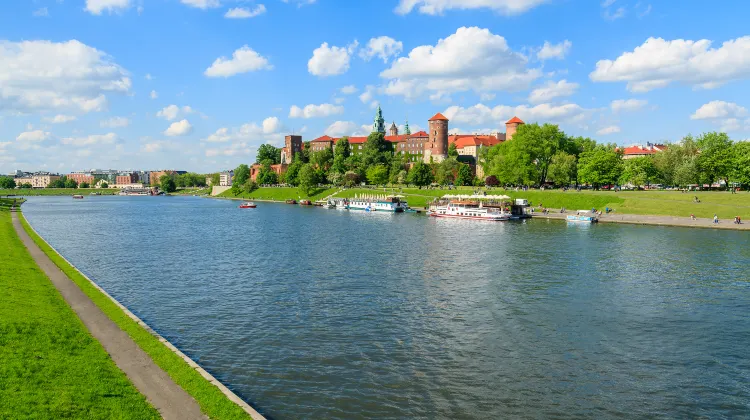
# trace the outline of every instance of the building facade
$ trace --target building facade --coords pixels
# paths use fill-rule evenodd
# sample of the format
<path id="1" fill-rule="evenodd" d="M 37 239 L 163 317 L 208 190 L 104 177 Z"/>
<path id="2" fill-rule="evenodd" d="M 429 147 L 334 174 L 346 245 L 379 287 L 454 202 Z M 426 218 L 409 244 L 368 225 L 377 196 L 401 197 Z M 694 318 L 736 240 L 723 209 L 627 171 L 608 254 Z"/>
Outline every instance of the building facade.
<path id="1" fill-rule="evenodd" d="M 233 179 L 234 175 L 233 171 L 229 170 L 231 171 L 220 172 L 220 177 L 219 186 L 231 186 L 232 184 Z"/>
<path id="2" fill-rule="evenodd" d="M 46 172 L 38 172 L 31 174 L 24 174 L 20 177 L 15 178 L 16 185 L 19 186 L 25 184 L 30 184 L 34 188 L 47 188 L 49 184 L 60 179 L 62 177 L 58 174 L 54 174 Z"/>
<path id="3" fill-rule="evenodd" d="M 513 118 L 506 122 L 505 127 L 506 125 L 506 132 L 505 134 L 506 140 L 512 140 L 513 135 L 516 133 L 518 126 L 526 124 L 519 118 L 515 116 Z"/>
<path id="4" fill-rule="evenodd" d="M 134 172 L 129 173 L 121 173 L 116 176 L 115 183 L 117 185 L 125 185 L 134 184 L 138 183 L 139 179 L 138 178 L 138 174 Z"/>
<path id="5" fill-rule="evenodd" d="M 626 147 L 622 150 L 623 154 L 623 159 L 630 159 L 647 156 L 652 156 L 656 154 L 665 150 L 666 146 L 662 144 L 657 144 L 647 143 L 646 146 L 640 145 L 634 145 Z"/>
<path id="6" fill-rule="evenodd" d="M 302 137 L 298 135 L 286 135 L 285 138 L 285 145 L 281 151 L 281 156 L 280 163 L 288 165 L 292 163 L 293 159 L 296 154 L 301 152 L 303 147 Z"/>
<path id="7" fill-rule="evenodd" d="M 425 149 L 423 162 L 427 163 L 440 163 L 447 157 L 448 141 L 448 127 L 449 119 L 440 113 L 438 113 L 428 120 L 428 143 Z"/>

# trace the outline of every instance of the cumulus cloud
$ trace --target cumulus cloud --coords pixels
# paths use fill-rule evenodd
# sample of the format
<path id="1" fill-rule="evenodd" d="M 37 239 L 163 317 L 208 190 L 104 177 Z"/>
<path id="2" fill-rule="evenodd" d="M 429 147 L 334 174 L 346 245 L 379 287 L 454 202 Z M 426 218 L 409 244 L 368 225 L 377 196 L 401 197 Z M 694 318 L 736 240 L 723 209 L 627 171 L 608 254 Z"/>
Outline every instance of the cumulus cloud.
<path id="1" fill-rule="evenodd" d="M 579 88 L 579 84 L 569 82 L 564 79 L 557 82 L 552 81 L 548 81 L 542 86 L 533 90 L 530 94 L 528 99 L 530 103 L 535 103 L 533 104 L 548 102 L 557 98 L 571 96 Z"/>
<path id="2" fill-rule="evenodd" d="M 621 132 L 621 130 L 619 126 L 613 125 L 611 126 L 605 127 L 597 131 L 596 134 L 601 135 L 606 135 L 613 134 Z"/>
<path id="3" fill-rule="evenodd" d="M 172 123 L 164 132 L 165 135 L 170 136 L 182 136 L 187 135 L 191 133 L 193 128 L 189 121 L 185 119 L 180 120 L 180 121 Z"/>
<path id="4" fill-rule="evenodd" d="M 341 93 L 347 95 L 356 93 L 358 90 L 355 85 L 349 85 L 342 87 L 340 90 Z"/>
<path id="5" fill-rule="evenodd" d="M 110 92 L 129 93 L 132 84 L 128 72 L 113 61 L 111 57 L 100 51 L 75 40 L 59 43 L 48 41 L 26 41 L 18 42 L 0 41 L 0 109 L 10 110 L 21 113 L 55 109 L 67 109 L 87 112 L 104 110 L 108 106 L 105 94 Z"/>
<path id="6" fill-rule="evenodd" d="M 130 0 L 86 0 L 86 5 L 85 10 L 94 15 L 101 15 L 105 11 L 111 14 L 112 13 L 120 12 L 126 9 L 130 6 Z"/>
<path id="7" fill-rule="evenodd" d="M 558 44 L 552 44 L 547 41 L 546 40 L 541 48 L 537 53 L 537 57 L 539 60 L 558 59 L 564 59 L 569 52 L 572 46 L 572 42 L 566 40 Z"/>
<path id="8" fill-rule="evenodd" d="M 335 121 L 327 127 L 324 131 L 325 134 L 332 137 L 336 137 L 358 135 L 362 135 L 364 127 L 351 121 Z"/>
<path id="9" fill-rule="evenodd" d="M 731 81 L 750 78 L 750 62 L 747 58 L 750 54 L 750 35 L 725 42 L 718 48 L 711 48 L 712 41 L 706 40 L 693 41 L 680 39 L 669 41 L 659 38 L 650 38 L 642 45 L 629 52 L 624 53 L 615 60 L 601 60 L 597 62 L 596 68 L 590 75 L 590 79 L 595 82 L 626 82 L 628 91 L 643 92 L 665 87 L 672 83 L 683 83 L 694 87 L 708 89 L 717 87 Z"/>
<path id="10" fill-rule="evenodd" d="M 280 120 L 276 117 L 269 117 L 264 120 L 262 124 L 262 128 L 263 134 L 269 135 L 270 134 L 280 133 L 283 129 L 283 125 Z"/>
<path id="11" fill-rule="evenodd" d="M 31 131 L 23 132 L 18 135 L 15 141 L 22 142 L 29 142 L 34 143 L 41 142 L 52 138 L 51 132 L 46 132 L 42 130 L 33 130 Z"/>
<path id="12" fill-rule="evenodd" d="M 246 45 L 234 52 L 231 59 L 224 57 L 217 58 L 213 63 L 204 73 L 208 77 L 229 77 L 238 74 L 261 70 L 270 70 L 274 67 L 269 63 L 268 59 L 262 56 Z"/>
<path id="13" fill-rule="evenodd" d="M 266 12 L 266 7 L 262 4 L 258 4 L 257 6 L 251 9 L 249 8 L 232 8 L 227 11 L 224 16 L 225 18 L 236 19 L 243 19 L 252 18 L 260 15 Z"/>
<path id="14" fill-rule="evenodd" d="M 319 105 L 311 104 L 307 105 L 303 108 L 293 105 L 290 109 L 289 118 L 310 118 L 327 117 L 332 115 L 341 114 L 344 112 L 344 107 L 325 103 Z"/>
<path id="15" fill-rule="evenodd" d="M 180 107 L 176 105 L 172 104 L 157 112 L 156 116 L 171 121 L 176 119 L 180 116 L 188 115 L 195 111 L 189 106 L 184 106 Z"/>
<path id="16" fill-rule="evenodd" d="M 712 101 L 701 106 L 690 118 L 694 120 L 711 119 L 744 117 L 748 114 L 747 109 L 735 103 L 715 100 L 717 101 Z"/>
<path id="17" fill-rule="evenodd" d="M 313 51 L 313 55 L 308 62 L 308 72 L 319 77 L 324 77 L 343 74 L 350 68 L 350 58 L 358 45 L 356 39 L 353 43 L 345 47 L 329 46 L 326 41 Z"/>
<path id="18" fill-rule="evenodd" d="M 115 128 L 127 127 L 130 123 L 129 119 L 125 117 L 113 117 L 106 120 L 100 122 L 100 127 Z"/>
<path id="19" fill-rule="evenodd" d="M 403 51 L 403 43 L 387 36 L 381 36 L 379 37 L 370 39 L 366 46 L 361 49 L 359 54 L 361 58 L 367 61 L 376 56 L 383 60 L 386 64 L 390 58 L 397 56 Z"/>
<path id="20" fill-rule="evenodd" d="M 451 106 L 442 113 L 454 123 L 462 123 L 476 126 L 493 124 L 499 126 L 504 126 L 505 122 L 516 115 L 527 123 L 537 122 L 542 123 L 581 123 L 591 112 L 575 104 L 564 104 L 560 105 L 542 104 L 531 107 L 526 105 L 514 106 L 499 105 L 491 108 L 483 104 L 478 104 L 470 107 Z"/>
<path id="21" fill-rule="evenodd" d="M 65 123 L 73 121 L 77 119 L 77 117 L 75 116 L 65 115 L 59 114 L 52 117 L 45 117 L 43 120 L 50 123 L 57 124 Z"/>
<path id="22" fill-rule="evenodd" d="M 407 57 L 401 57 L 394 61 L 390 68 L 382 72 L 380 76 L 390 81 L 382 88 L 385 94 L 403 96 L 408 99 L 419 97 L 428 91 L 440 98 L 450 93 L 471 90 L 478 92 L 497 91 L 515 91 L 527 89 L 531 82 L 542 76 L 541 69 L 527 69 L 528 58 L 522 54 L 512 51 L 503 37 L 492 33 L 488 30 L 475 27 L 461 27 L 453 34 L 444 39 L 440 39 L 435 46 L 427 45 L 414 48 Z"/>
<path id="23" fill-rule="evenodd" d="M 648 100 L 630 99 L 625 100 L 615 100 L 611 102 L 610 107 L 614 113 L 623 112 L 630 112 L 640 110 L 648 104 Z"/>
<path id="24" fill-rule="evenodd" d="M 112 144 L 118 141 L 118 136 L 114 133 L 108 133 L 103 135 L 92 135 L 81 137 L 69 137 L 61 139 L 61 143 L 67 145 L 80 147 L 85 146 L 97 145 L 104 144 Z"/>
<path id="25" fill-rule="evenodd" d="M 203 9 L 203 10 L 211 8 L 216 8 L 221 6 L 220 0 L 180 0 L 182 4 L 195 8 Z"/>
<path id="26" fill-rule="evenodd" d="M 157 99 L 158 97 L 158 93 L 154 90 L 152 90 L 149 95 L 151 99 Z"/>
<path id="27" fill-rule="evenodd" d="M 278 142 L 283 137 L 281 133 L 284 129 L 283 125 L 277 117 L 268 117 L 260 125 L 255 123 L 247 123 L 237 128 L 232 129 L 225 127 L 220 128 L 206 138 L 202 140 L 205 143 L 212 145 L 212 147 L 206 148 L 205 153 L 206 157 L 231 156 L 248 156 L 261 144 L 267 142 Z"/>
<path id="28" fill-rule="evenodd" d="M 418 9 L 419 13 L 430 15 L 436 15 L 443 14 L 444 11 L 453 9 L 464 10 L 486 8 L 504 15 L 515 15 L 523 13 L 542 4 L 549 2 L 549 0 L 401 0 L 395 9 L 395 13 L 403 15 L 410 13 L 414 8 Z"/>

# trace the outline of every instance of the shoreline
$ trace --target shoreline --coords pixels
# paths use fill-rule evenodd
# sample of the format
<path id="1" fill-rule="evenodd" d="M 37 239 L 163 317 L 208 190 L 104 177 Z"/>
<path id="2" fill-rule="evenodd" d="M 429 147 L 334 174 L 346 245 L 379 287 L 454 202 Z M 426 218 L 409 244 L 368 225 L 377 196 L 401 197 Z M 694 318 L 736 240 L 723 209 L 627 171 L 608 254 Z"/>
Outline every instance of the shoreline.
<path id="1" fill-rule="evenodd" d="M 254 420 L 265 420 L 265 418 L 246 402 L 198 364 L 152 328 L 117 300 L 108 293 L 100 286 L 81 271 L 52 246 L 38 233 L 28 221 L 22 211 L 15 212 L 21 215 L 24 225 L 26 226 L 62 260 L 74 270 L 78 274 L 85 279 L 100 293 L 109 300 L 127 316 L 131 320 L 156 339 L 169 350 L 185 362 L 188 366 L 201 375 L 207 382 L 215 387 L 230 401 L 235 404 Z M 142 347 L 138 342 L 138 347 Z"/>
<path id="2" fill-rule="evenodd" d="M 720 220 L 718 224 L 714 224 L 712 219 L 700 218 L 693 220 L 687 217 L 648 215 L 620 214 L 609 213 L 611 214 L 603 214 L 599 218 L 599 223 L 627 224 L 636 225 L 678 227 L 741 231 L 750 230 L 750 224 L 746 223 L 739 224 L 734 224 L 732 220 Z M 542 219 L 566 221 L 566 216 L 573 212 L 561 213 L 550 212 L 549 214 L 536 213 L 530 214 L 532 219 Z"/>

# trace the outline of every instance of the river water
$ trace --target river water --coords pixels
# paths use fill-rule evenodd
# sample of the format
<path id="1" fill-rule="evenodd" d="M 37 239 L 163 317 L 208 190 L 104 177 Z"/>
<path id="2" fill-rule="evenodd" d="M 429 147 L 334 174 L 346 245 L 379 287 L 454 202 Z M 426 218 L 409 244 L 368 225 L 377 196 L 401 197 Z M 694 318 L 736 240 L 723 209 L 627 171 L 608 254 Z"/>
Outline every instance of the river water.
<path id="1" fill-rule="evenodd" d="M 499 223 L 434 219 L 412 214 L 376 214 L 263 203 L 256 209 L 238 210 L 236 202 L 189 197 L 86 197 L 83 201 L 64 197 L 31 197 L 23 209 L 34 228 L 75 265 L 156 330 L 264 414 L 273 419 L 448 418 L 452 419 L 527 418 L 750 418 L 750 235 L 746 232 L 624 225 L 570 226 L 563 222 L 542 220 Z"/>

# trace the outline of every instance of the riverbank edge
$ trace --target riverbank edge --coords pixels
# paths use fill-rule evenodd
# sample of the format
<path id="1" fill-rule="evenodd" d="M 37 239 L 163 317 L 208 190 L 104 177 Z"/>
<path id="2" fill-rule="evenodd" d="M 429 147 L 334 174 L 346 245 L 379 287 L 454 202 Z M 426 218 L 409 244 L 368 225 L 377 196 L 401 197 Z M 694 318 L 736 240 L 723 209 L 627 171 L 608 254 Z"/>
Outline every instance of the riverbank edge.
<path id="1" fill-rule="evenodd" d="M 674 219 L 679 219 L 684 223 L 665 221 L 635 220 L 619 220 L 605 217 L 599 218 L 598 223 L 627 224 L 632 225 L 655 226 L 690 228 L 743 231 L 750 230 L 750 226 L 745 224 L 740 225 L 724 223 L 720 224 L 712 224 L 710 219 L 697 219 L 697 221 L 705 221 L 705 225 L 694 224 L 690 218 L 679 218 L 672 216 L 646 215 L 622 214 L 618 216 L 633 217 L 656 217 Z M 538 214 L 532 214 L 532 219 L 540 219 L 566 221 L 567 214 L 560 214 L 554 213 L 546 215 L 540 213 Z"/>
<path id="2" fill-rule="evenodd" d="M 193 370 L 200 374 L 203 379 L 216 388 L 231 402 L 240 408 L 253 420 L 266 420 L 263 416 L 197 363 L 181 351 L 108 293 L 95 282 L 78 269 L 43 238 L 31 225 L 26 219 L 23 212 L 18 212 L 21 216 L 20 220 L 24 228 L 34 241 L 38 240 L 44 243 L 54 255 L 60 259 L 79 275 L 88 281 L 93 288 L 112 303 L 140 328 L 157 340 L 165 347 L 177 356 Z M 130 337 L 163 369 L 189 394 L 204 408 L 199 398 L 187 389 L 173 376 L 168 368 L 159 363 L 149 351 L 143 347 L 136 337 Z M 111 317 L 107 312 L 96 300 L 92 299 L 113 322 L 122 328 L 119 322 Z M 43 252 L 52 258 L 47 249 L 42 248 Z M 88 291 L 81 289 L 88 296 Z M 53 259 L 54 264 L 58 263 Z M 63 271 L 63 267 L 58 267 Z"/>

